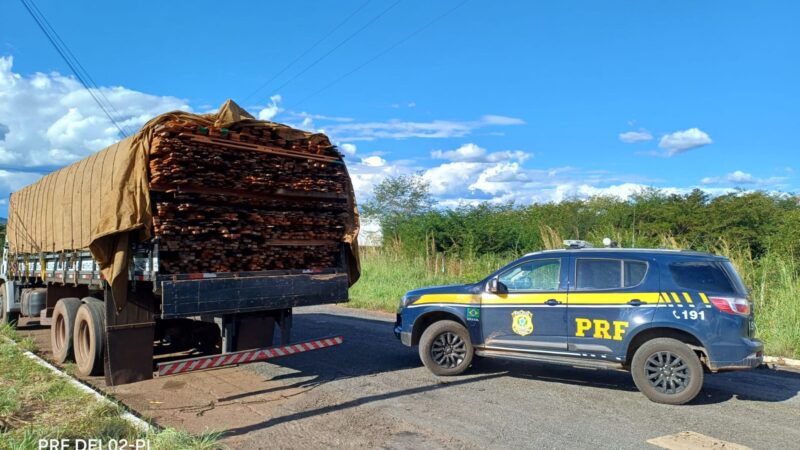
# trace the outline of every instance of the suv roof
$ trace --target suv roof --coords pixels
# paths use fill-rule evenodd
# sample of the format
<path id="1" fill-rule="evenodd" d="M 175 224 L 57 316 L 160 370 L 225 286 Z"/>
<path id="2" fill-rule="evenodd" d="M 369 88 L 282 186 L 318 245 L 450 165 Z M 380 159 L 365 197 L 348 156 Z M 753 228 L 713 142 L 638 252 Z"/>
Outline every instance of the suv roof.
<path id="1" fill-rule="evenodd" d="M 567 253 L 571 254 L 576 253 L 580 254 L 584 253 L 588 254 L 607 253 L 639 253 L 662 254 L 689 256 L 694 256 L 710 258 L 728 259 L 724 257 L 705 252 L 690 250 L 660 249 L 634 248 L 566 248 L 562 249 L 545 250 L 529 253 L 523 256 L 528 256 L 553 253 Z"/>

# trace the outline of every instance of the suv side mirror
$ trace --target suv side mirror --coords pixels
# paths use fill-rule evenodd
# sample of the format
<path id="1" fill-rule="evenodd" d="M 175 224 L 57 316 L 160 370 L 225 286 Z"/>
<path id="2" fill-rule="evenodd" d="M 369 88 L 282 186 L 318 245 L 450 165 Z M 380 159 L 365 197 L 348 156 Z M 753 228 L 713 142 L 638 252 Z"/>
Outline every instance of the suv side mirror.
<path id="1" fill-rule="evenodd" d="M 500 282 L 498 278 L 492 278 L 488 284 L 488 292 L 496 294 L 508 294 L 508 288 L 504 283 Z"/>

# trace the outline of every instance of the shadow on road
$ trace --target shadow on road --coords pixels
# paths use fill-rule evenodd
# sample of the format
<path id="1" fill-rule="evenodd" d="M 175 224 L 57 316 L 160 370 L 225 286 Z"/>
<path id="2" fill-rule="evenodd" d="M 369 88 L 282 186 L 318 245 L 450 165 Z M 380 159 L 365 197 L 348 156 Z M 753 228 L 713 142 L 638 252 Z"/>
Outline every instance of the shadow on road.
<path id="1" fill-rule="evenodd" d="M 800 373 L 763 367 L 753 370 L 721 373 L 717 374 L 706 373 L 703 390 L 689 405 L 701 405 L 721 403 L 734 399 L 745 401 L 770 402 L 786 401 L 797 397 L 800 392 Z M 609 389 L 623 391 L 638 391 L 629 372 L 623 371 L 564 366 L 560 365 L 513 360 L 490 359 L 480 358 L 475 361 L 469 373 L 496 372 L 501 369 L 510 377 L 543 381 L 602 389 Z"/>
<path id="2" fill-rule="evenodd" d="M 337 379 L 364 376 L 416 368 L 423 369 L 416 350 L 405 347 L 394 336 L 391 322 L 371 319 L 322 313 L 295 315 L 296 341 L 327 335 L 342 334 L 346 342 L 337 348 L 313 352 L 275 361 L 274 364 L 293 369 L 299 372 L 296 376 L 314 377 L 315 382 Z M 733 399 L 746 401 L 773 402 L 785 401 L 797 397 L 800 392 L 800 373 L 790 371 L 761 368 L 754 370 L 716 374 L 706 374 L 703 392 L 690 404 L 697 405 L 720 403 Z M 622 391 L 637 391 L 630 374 L 624 371 L 593 369 L 524 361 L 487 358 L 476 358 L 467 374 L 491 374 L 494 379 L 500 371 L 509 377 Z"/>

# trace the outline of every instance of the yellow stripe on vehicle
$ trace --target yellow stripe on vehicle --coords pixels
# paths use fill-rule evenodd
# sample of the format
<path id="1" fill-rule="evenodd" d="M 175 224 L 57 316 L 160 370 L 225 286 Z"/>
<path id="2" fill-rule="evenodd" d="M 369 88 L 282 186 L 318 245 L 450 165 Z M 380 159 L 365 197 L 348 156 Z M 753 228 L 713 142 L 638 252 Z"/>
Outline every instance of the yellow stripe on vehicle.
<path id="1" fill-rule="evenodd" d="M 674 306 L 671 301 L 669 296 L 668 293 L 661 292 L 660 294 L 660 298 L 663 299 L 664 303 L 668 305 L 670 307 L 674 307 Z"/>
<path id="2" fill-rule="evenodd" d="M 672 298 L 677 305 L 681 307 L 683 306 L 681 303 L 679 296 L 674 292 L 671 293 Z"/>
<path id="3" fill-rule="evenodd" d="M 706 307 L 710 308 L 711 306 L 709 301 L 705 293 L 701 292 L 700 291 L 699 295 Z"/>
<path id="4" fill-rule="evenodd" d="M 573 292 L 569 294 L 568 301 L 570 305 L 591 304 L 598 304 L 619 305 L 626 304 L 633 300 L 637 299 L 646 304 L 657 304 L 659 299 L 659 293 L 655 292 L 639 292 L 617 293 L 589 293 Z"/>
<path id="5" fill-rule="evenodd" d="M 478 296 L 471 294 L 427 294 L 422 296 L 416 301 L 413 303 L 414 305 L 439 303 L 452 304 L 465 304 L 478 303 Z"/>
<path id="6" fill-rule="evenodd" d="M 683 296 L 687 302 L 691 307 L 694 307 L 693 302 L 689 293 L 685 292 L 682 292 Z"/>

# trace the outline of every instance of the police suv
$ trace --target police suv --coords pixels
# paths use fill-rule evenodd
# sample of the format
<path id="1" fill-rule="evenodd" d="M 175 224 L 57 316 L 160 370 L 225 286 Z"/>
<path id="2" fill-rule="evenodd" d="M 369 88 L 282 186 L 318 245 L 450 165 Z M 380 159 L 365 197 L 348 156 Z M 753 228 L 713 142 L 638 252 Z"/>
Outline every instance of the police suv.
<path id="1" fill-rule="evenodd" d="M 728 258 L 690 251 L 606 248 L 593 248 L 583 241 L 564 241 L 569 248 L 531 253 L 511 263 L 476 284 L 424 288 L 408 292 L 402 299 L 394 332 L 406 346 L 418 345 L 420 358 L 426 367 L 436 375 L 458 375 L 468 368 L 474 356 L 515 358 L 578 365 L 597 365 L 630 370 L 636 386 L 652 401 L 670 404 L 681 404 L 691 401 L 702 388 L 705 369 L 711 372 L 752 368 L 762 364 L 762 343 L 754 337 L 753 309 L 746 289 Z"/>

